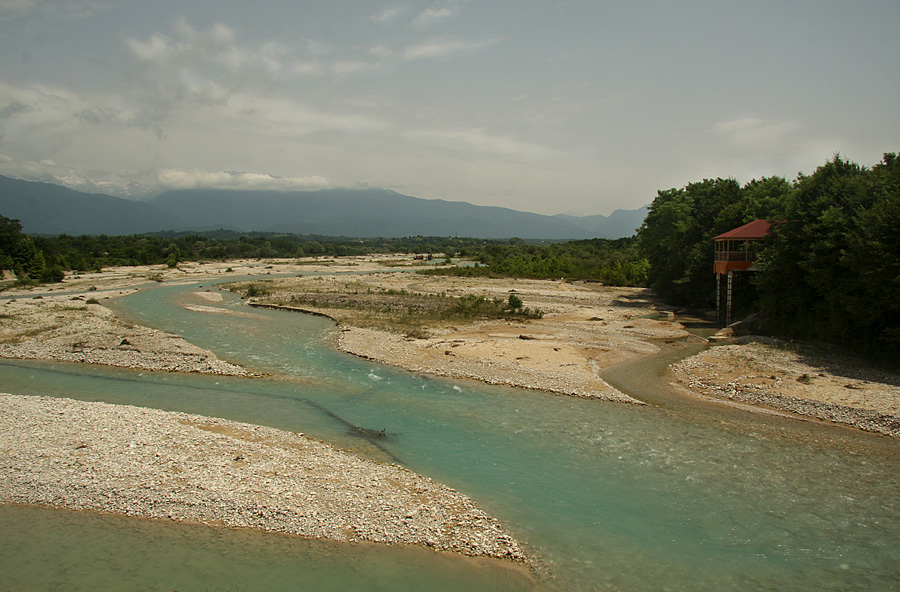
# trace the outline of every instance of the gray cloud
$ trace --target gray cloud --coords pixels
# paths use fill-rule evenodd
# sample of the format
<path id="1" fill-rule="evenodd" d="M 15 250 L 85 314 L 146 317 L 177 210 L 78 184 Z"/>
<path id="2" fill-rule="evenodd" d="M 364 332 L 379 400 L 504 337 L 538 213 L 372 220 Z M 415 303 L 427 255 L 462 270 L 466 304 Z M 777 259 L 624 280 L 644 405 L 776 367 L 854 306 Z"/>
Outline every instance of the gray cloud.
<path id="1" fill-rule="evenodd" d="M 386 23 L 396 19 L 407 10 L 403 7 L 396 6 L 385 8 L 376 13 L 369 16 L 369 20 L 378 23 Z"/>
<path id="2" fill-rule="evenodd" d="M 491 157 L 514 162 L 545 163 L 557 161 L 565 157 L 563 153 L 534 143 L 509 138 L 480 129 L 440 131 L 413 131 L 405 133 L 403 137 L 410 141 L 453 152 L 466 159 L 475 159 Z"/>
<path id="3" fill-rule="evenodd" d="M 90 107 L 77 112 L 73 115 L 78 118 L 92 125 L 100 125 L 105 123 L 116 122 L 121 114 L 121 110 L 117 109 L 100 107 Z"/>
<path id="4" fill-rule="evenodd" d="M 0 119 L 6 119 L 16 114 L 26 112 L 32 108 L 16 99 L 12 99 L 6 106 L 0 109 Z"/>
<path id="5" fill-rule="evenodd" d="M 269 190 L 278 190 L 283 191 L 320 189 L 333 186 L 328 180 L 319 176 L 303 177 L 283 177 L 262 173 L 252 173 L 236 171 L 217 171 L 213 172 L 194 170 L 163 169 L 158 172 L 159 188 L 164 189 L 217 188 L 224 189 Z"/>
<path id="6" fill-rule="evenodd" d="M 5 15 L 9 17 L 22 17 L 37 14 L 44 17 L 67 19 L 86 19 L 106 10 L 111 6 L 108 2 L 99 2 L 91 0 L 68 0 L 61 2 L 50 0 L 0 0 L 0 15 Z"/>
<path id="7" fill-rule="evenodd" d="M 464 52 L 468 52 L 486 47 L 497 42 L 496 40 L 467 41 L 456 39 L 449 37 L 441 37 L 424 41 L 405 48 L 398 53 L 404 60 L 413 60 L 422 59 L 441 58 Z"/>
<path id="8" fill-rule="evenodd" d="M 895 149 L 900 126 L 894 114 L 900 94 L 897 78 L 889 76 L 900 42 L 893 25 L 900 16 L 900 3 L 880 3 L 877 10 L 850 10 L 838 0 L 820 0 L 813 19 L 804 7 L 790 3 L 730 4 L 710 13 L 695 3 L 559 2 L 536 3 L 391 0 L 386 3 L 282 3 L 277 7 L 241 2 L 158 3 L 38 0 L 0 0 L 0 53 L 10 57 L 0 78 L 1 168 L 4 174 L 54 178 L 145 192 L 163 185 L 302 186 L 367 184 L 402 188 L 429 197 L 587 213 L 644 205 L 658 190 L 711 176 L 786 175 L 812 170 L 836 152 L 868 165 Z M 813 34 L 842 44 L 809 43 Z"/>
<path id="9" fill-rule="evenodd" d="M 413 20 L 413 24 L 417 26 L 428 26 L 455 15 L 455 10 L 448 7 L 443 7 L 441 8 L 430 8 L 417 15 Z"/>

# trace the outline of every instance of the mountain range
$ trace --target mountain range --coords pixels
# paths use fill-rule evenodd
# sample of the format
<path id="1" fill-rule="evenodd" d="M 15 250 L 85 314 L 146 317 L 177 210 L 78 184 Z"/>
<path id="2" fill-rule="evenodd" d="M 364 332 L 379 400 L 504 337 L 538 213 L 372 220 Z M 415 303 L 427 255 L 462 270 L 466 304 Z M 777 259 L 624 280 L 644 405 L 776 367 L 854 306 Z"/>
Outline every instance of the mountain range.
<path id="1" fill-rule="evenodd" d="M 479 238 L 512 238 L 559 239 L 618 238 L 633 235 L 646 214 L 647 206 L 634 210 L 617 210 L 609 216 L 542 215 L 505 208 L 407 196 L 385 189 L 334 189 L 311 191 L 261 191 L 202 189 L 167 191 L 147 201 L 137 201 L 101 194 L 84 193 L 53 184 L 19 180 L 0 176 L 0 215 L 21 221 L 25 233 L 44 235 L 112 235 L 175 231 L 205 231 L 221 229 L 352 237 L 455 236 Z"/>

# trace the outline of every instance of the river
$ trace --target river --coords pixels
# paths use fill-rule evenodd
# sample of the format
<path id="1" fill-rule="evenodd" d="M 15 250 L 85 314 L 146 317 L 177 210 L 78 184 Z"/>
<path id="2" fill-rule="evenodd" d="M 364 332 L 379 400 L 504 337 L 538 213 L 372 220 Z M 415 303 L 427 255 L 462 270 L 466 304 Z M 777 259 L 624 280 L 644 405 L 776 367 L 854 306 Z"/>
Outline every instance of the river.
<path id="1" fill-rule="evenodd" d="M 172 331 L 226 359 L 270 373 L 274 378 L 250 379 L 158 373 L 45 362 L 1 361 L 2 392 L 59 396 L 190 412 L 300 431 L 366 457 L 398 463 L 462 491 L 503 522 L 550 573 L 533 579 L 498 562 L 451 557 L 424 550 L 305 541 L 292 537 L 35 508 L 0 507 L 0 526 L 5 534 L 0 555 L 0 586 L 10 589 L 64 590 L 423 590 L 725 590 L 895 590 L 900 585 L 900 448 L 894 440 L 830 426 L 768 417 L 667 396 L 663 361 L 650 359 L 609 374 L 610 381 L 653 404 L 642 407 L 587 400 L 408 373 L 343 354 L 333 348 L 337 328 L 327 319 L 273 310 L 253 310 L 250 317 L 227 316 L 186 310 L 184 304 L 211 304 L 196 295 L 197 285 L 160 285 L 120 299 L 115 306 L 134 321 Z M 227 294 L 219 308 L 247 311 L 236 297 Z M 382 430 L 387 437 L 370 440 L 365 434 Z"/>

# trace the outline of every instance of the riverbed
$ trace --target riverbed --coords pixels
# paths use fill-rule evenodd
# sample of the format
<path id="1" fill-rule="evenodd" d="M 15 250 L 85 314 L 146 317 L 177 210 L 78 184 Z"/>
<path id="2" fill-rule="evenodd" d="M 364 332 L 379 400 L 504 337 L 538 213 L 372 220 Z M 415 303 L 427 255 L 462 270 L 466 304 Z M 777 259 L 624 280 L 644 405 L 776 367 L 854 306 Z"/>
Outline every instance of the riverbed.
<path id="1" fill-rule="evenodd" d="M 166 374 L 58 363 L 5 361 L 0 366 L 0 381 L 12 393 L 54 395 L 196 413 L 303 432 L 363 456 L 398 463 L 467 494 L 498 519 L 544 563 L 551 575 L 536 585 L 563 590 L 787 590 L 892 589 L 900 579 L 900 516 L 898 456 L 896 441 L 838 428 L 777 418 L 762 420 L 739 410 L 693 414 L 680 404 L 632 406 L 409 373 L 336 352 L 336 328 L 328 320 L 277 311 L 254 310 L 251 316 L 228 316 L 184 308 L 199 305 L 242 311 L 239 300 L 227 295 L 220 304 L 196 300 L 197 286 L 161 286 L 121 299 L 122 311 L 136 321 L 175 333 L 229 361 L 271 374 L 271 379 Z M 429 580 L 451 589 L 529 589 L 535 582 L 512 577 L 503 567 L 449 568 L 445 557 L 429 552 L 336 545 L 221 530 L 27 509 L 36 537 L 20 528 L 23 513 L 3 510 L 4 532 L 22 532 L 5 543 L 2 571 L 19 588 L 53 589 L 50 585 L 26 586 L 37 564 L 67 590 L 118 580 L 105 588 L 205 589 L 293 589 L 290 578 L 299 576 L 286 559 L 271 580 L 261 576 L 266 556 L 287 557 L 306 554 L 312 558 L 297 570 L 317 573 L 316 590 L 359 588 L 368 580 L 386 589 L 420 589 Z M 113 542 L 125 531 L 152 562 L 178 557 L 168 579 Z M 64 559 L 50 558 L 52 548 L 71 549 Z M 373 430 L 387 437 L 374 439 L 365 436 Z M 348 584 L 347 573 L 360 576 Z"/>

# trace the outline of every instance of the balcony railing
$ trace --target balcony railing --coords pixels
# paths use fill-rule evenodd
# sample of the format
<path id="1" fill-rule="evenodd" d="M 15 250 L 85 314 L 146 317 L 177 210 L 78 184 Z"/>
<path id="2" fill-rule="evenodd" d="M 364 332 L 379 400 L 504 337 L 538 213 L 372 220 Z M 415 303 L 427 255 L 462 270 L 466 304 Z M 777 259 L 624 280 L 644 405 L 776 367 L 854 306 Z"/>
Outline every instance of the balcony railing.
<path id="1" fill-rule="evenodd" d="M 715 261 L 756 261 L 757 257 L 757 252 L 753 251 L 720 251 L 715 253 Z"/>

